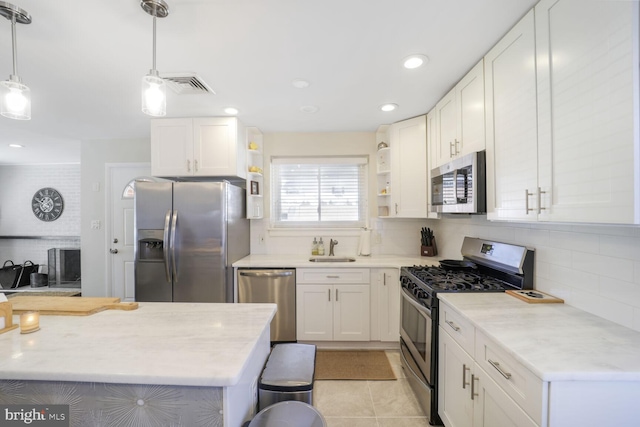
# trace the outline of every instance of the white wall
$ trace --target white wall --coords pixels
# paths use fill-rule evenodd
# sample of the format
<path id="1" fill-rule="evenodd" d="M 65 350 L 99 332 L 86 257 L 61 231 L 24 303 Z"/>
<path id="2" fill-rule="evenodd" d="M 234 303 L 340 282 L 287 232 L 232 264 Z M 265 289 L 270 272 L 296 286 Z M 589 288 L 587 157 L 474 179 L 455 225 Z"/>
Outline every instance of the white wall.
<path id="1" fill-rule="evenodd" d="M 105 191 L 107 163 L 137 163 L 150 162 L 150 144 L 149 139 L 136 139 L 134 140 L 117 140 L 83 141 L 81 145 L 81 191 L 82 203 L 81 214 L 82 252 L 82 290 L 83 296 L 110 296 L 106 280 L 106 259 L 109 247 L 106 241 L 104 228 L 106 199 Z M 98 230 L 91 229 L 91 220 L 100 220 L 103 226 Z"/>
<path id="2" fill-rule="evenodd" d="M 55 165 L 0 165 L 0 236 L 75 236 L 75 238 L 38 240 L 28 239 L 0 239 L 0 264 L 9 259 L 19 264 L 27 260 L 42 265 L 47 265 L 47 249 L 57 247 L 80 247 L 80 165 L 74 164 Z M 64 201 L 64 209 L 62 214 L 56 221 L 46 222 L 40 220 L 32 213 L 31 202 L 33 196 L 40 188 L 51 187 L 60 192 Z"/>
<path id="3" fill-rule="evenodd" d="M 313 237 L 323 237 L 327 253 L 330 238 L 334 238 L 340 241 L 334 252 L 339 255 L 354 255 L 357 249 L 359 230 L 344 231 L 326 230 L 321 231 L 316 230 L 274 231 L 270 229 L 270 186 L 270 160 L 272 156 L 335 156 L 340 155 L 367 156 L 369 160 L 369 180 L 370 184 L 368 193 L 369 215 L 373 215 L 377 212 L 375 187 L 376 179 L 375 163 L 376 159 L 376 145 L 375 132 L 340 132 L 332 133 L 325 132 L 321 133 L 275 133 L 265 134 L 263 139 L 264 153 L 264 182 L 265 220 L 251 220 L 251 253 L 258 254 L 286 254 L 310 252 L 311 244 Z"/>

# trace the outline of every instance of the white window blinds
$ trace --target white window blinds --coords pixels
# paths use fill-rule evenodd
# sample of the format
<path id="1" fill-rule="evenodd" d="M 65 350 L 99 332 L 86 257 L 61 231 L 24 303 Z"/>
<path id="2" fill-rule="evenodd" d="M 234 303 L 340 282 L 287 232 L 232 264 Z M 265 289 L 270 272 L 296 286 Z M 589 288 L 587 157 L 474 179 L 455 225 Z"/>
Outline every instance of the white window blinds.
<path id="1" fill-rule="evenodd" d="M 275 227 L 362 227 L 366 226 L 367 210 L 367 159 L 363 157 L 295 158 L 272 158 L 272 219 Z"/>

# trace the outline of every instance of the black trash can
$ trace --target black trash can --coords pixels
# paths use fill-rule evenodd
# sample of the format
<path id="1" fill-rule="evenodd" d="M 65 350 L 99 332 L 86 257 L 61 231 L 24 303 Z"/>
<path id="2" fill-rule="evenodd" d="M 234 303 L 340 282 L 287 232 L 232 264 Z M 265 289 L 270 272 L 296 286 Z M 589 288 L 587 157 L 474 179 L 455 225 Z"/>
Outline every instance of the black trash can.
<path id="1" fill-rule="evenodd" d="M 259 411 L 279 402 L 288 401 L 298 401 L 313 405 L 313 380 L 315 369 L 316 345 L 291 343 L 293 344 L 279 344 L 275 345 L 268 359 L 260 378 L 258 386 L 259 390 L 258 397 Z"/>

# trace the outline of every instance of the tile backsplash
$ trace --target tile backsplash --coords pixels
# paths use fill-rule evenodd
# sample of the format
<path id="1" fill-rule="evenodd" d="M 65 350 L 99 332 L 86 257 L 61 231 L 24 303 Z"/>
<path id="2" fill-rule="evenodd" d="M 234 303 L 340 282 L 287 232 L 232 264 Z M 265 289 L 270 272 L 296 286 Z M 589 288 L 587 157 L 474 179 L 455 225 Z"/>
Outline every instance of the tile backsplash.
<path id="1" fill-rule="evenodd" d="M 27 260 L 42 265 L 47 264 L 47 249 L 55 247 L 80 248 L 80 165 L 0 165 L 0 182 L 2 186 L 0 194 L 0 264 L 7 260 L 20 264 Z M 62 215 L 56 221 L 44 222 L 35 217 L 31 208 L 31 200 L 36 191 L 44 187 L 52 187 L 60 192 L 64 200 L 64 209 Z M 8 236 L 66 236 L 60 239 L 12 239 Z"/>
<path id="2" fill-rule="evenodd" d="M 372 219 L 372 255 L 392 254 L 410 256 L 418 256 L 420 248 L 420 228 L 426 226 L 434 230 L 440 258 L 461 259 L 460 250 L 464 236 L 468 236 L 521 245 L 535 249 L 535 288 L 561 298 L 568 304 L 633 329 L 640 331 L 640 227 L 630 226 L 497 222 L 488 221 L 484 215 L 447 216 L 438 220 Z M 312 238 L 307 236 L 301 237 L 270 236 L 266 227 L 267 220 L 252 222 L 252 253 L 266 253 L 289 254 L 309 250 Z M 339 255 L 353 255 L 357 252 L 358 236 L 339 236 L 340 244 L 336 248 Z M 257 235 L 266 236 L 264 243 L 257 242 Z"/>

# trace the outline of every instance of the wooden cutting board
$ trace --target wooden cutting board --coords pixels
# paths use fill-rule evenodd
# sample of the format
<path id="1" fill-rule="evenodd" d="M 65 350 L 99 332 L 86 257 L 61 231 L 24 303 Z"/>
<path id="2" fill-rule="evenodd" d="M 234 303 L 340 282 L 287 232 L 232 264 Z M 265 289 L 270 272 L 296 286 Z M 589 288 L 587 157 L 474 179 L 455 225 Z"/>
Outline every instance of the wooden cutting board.
<path id="1" fill-rule="evenodd" d="M 506 293 L 511 295 L 528 303 L 538 304 L 551 303 L 564 303 L 564 300 L 545 293 L 537 290 L 506 290 Z"/>
<path id="2" fill-rule="evenodd" d="M 15 296 L 9 300 L 13 307 L 14 314 L 19 314 L 28 311 L 36 310 L 45 315 L 76 315 L 80 316 L 93 314 L 107 309 L 130 310 L 134 310 L 138 308 L 138 302 L 120 302 L 120 298 L 94 297 L 37 296 Z"/>

